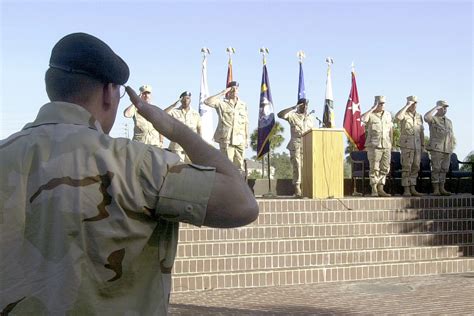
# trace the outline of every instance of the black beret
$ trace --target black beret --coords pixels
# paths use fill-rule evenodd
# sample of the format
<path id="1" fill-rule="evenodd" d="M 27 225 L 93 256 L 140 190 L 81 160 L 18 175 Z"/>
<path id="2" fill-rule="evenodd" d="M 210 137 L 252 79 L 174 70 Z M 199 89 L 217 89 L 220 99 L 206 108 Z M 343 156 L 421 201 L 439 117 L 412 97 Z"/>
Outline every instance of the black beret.
<path id="1" fill-rule="evenodd" d="M 180 98 L 182 98 L 186 96 L 187 96 L 191 97 L 191 93 L 187 91 L 183 92 L 180 96 Z"/>
<path id="2" fill-rule="evenodd" d="M 111 48 L 105 43 L 99 39 L 91 35 L 84 33 L 72 33 L 62 38 L 52 49 L 49 66 L 52 68 L 60 69 L 67 72 L 84 74 L 99 80 L 104 83 L 125 84 L 129 77 L 129 68 L 122 58 L 115 54 Z"/>
<path id="3" fill-rule="evenodd" d="M 297 104 L 301 104 L 302 103 L 307 104 L 309 100 L 308 100 L 305 98 L 302 98 L 298 99 L 298 100 Z"/>
<path id="4" fill-rule="evenodd" d="M 237 86 L 238 88 L 239 84 L 239 83 L 235 81 L 232 81 L 228 83 L 227 87 L 232 87 Z"/>

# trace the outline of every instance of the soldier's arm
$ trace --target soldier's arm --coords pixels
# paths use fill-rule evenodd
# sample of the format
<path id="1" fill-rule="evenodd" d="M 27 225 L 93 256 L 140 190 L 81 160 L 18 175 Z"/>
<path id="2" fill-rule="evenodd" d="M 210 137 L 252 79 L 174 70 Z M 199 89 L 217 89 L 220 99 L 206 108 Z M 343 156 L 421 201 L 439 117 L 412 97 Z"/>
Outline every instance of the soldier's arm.
<path id="1" fill-rule="evenodd" d="M 231 90 L 231 87 L 229 87 L 227 88 L 215 95 L 209 97 L 204 100 L 204 103 L 208 106 L 215 108 L 220 100 L 221 97 Z"/>
<path id="2" fill-rule="evenodd" d="M 436 106 L 430 110 L 425 114 L 424 119 L 427 123 L 431 123 L 433 118 L 433 116 L 438 109 L 442 107 L 440 106 Z"/>
<path id="3" fill-rule="evenodd" d="M 369 121 L 369 117 L 372 112 L 377 108 L 378 104 L 375 100 L 373 107 L 368 110 L 368 111 L 363 114 L 362 113 L 361 119 L 363 122 L 367 122 Z"/>
<path id="4" fill-rule="evenodd" d="M 179 98 L 179 99 L 169 106 L 164 109 L 165 112 L 168 113 L 181 101 L 181 98 Z"/>
<path id="5" fill-rule="evenodd" d="M 286 119 L 287 114 L 297 109 L 298 105 L 294 105 L 296 106 L 292 106 L 284 109 L 279 112 L 278 112 L 277 116 L 281 119 Z"/>
<path id="6" fill-rule="evenodd" d="M 421 143 L 421 147 L 423 151 L 425 145 L 424 142 L 424 137 L 425 139 L 424 135 L 424 132 L 423 129 L 420 133 Z"/>
<path id="7" fill-rule="evenodd" d="M 201 128 L 202 120 L 200 116 L 198 116 L 198 120 L 196 130 L 197 130 L 197 134 L 202 137 L 202 130 Z"/>
<path id="8" fill-rule="evenodd" d="M 136 110 L 134 105 L 132 104 L 130 105 L 125 109 L 123 113 L 124 117 L 129 118 L 133 117 L 134 113 L 135 115 Z"/>
<path id="9" fill-rule="evenodd" d="M 245 130 L 245 147 L 246 149 L 249 145 L 250 140 L 249 135 L 249 128 L 248 111 L 246 107 L 246 113 Z"/>
<path id="10" fill-rule="evenodd" d="M 424 138 L 425 138 L 424 134 L 423 119 L 422 117 L 421 120 L 422 122 L 420 135 L 421 141 L 421 147 L 423 151 L 424 148 Z"/>
<path id="11" fill-rule="evenodd" d="M 395 119 L 399 121 L 403 120 L 404 117 L 407 110 L 413 103 L 412 101 L 407 101 L 407 103 L 401 110 L 396 113 L 395 118 Z"/>
<path id="12" fill-rule="evenodd" d="M 176 142 L 183 147 L 190 159 L 193 163 L 216 168 L 216 173 L 213 187 L 208 201 L 205 219 L 203 225 L 214 227 L 236 227 L 245 225 L 250 223 L 256 219 L 258 215 L 258 205 L 249 187 L 242 177 L 239 172 L 230 160 L 213 147 L 206 142 L 198 135 L 182 123 L 168 115 L 162 110 L 141 100 L 132 88 L 126 87 L 127 93 L 141 115 L 150 122 L 159 132 L 172 141 Z"/>

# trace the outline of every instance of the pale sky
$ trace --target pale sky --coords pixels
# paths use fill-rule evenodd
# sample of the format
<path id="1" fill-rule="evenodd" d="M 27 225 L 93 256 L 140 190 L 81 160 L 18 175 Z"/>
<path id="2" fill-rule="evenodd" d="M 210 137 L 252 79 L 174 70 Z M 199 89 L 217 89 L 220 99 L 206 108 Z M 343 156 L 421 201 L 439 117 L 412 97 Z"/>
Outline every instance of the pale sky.
<path id="1" fill-rule="evenodd" d="M 248 104 L 251 132 L 257 127 L 262 62 L 259 47 L 266 46 L 270 51 L 267 62 L 275 112 L 296 103 L 298 80 L 297 50 L 304 50 L 307 57 L 304 62 L 306 92 L 316 116 L 322 118 L 324 101 L 326 74 L 325 57 L 334 58 L 332 72 L 336 127 L 341 128 L 350 86 L 351 62 L 355 63 L 362 112 L 372 107 L 374 95 L 385 95 L 387 99 L 386 109 L 395 114 L 404 104 L 408 95 L 417 95 L 419 99 L 418 111 L 423 114 L 434 106 L 437 100 L 444 99 L 451 105 L 447 115 L 453 122 L 457 145 L 455 150 L 462 159 L 474 148 L 473 75 L 473 6 L 472 1 L 304 1 L 43 1 L 1 1 L 0 91 L 0 139 L 5 138 L 34 119 L 39 108 L 48 101 L 44 85 L 44 77 L 52 47 L 61 37 L 74 32 L 85 32 L 99 37 L 127 62 L 132 72 L 128 84 L 136 89 L 144 83 L 154 87 L 153 103 L 163 108 L 174 102 L 184 90 L 192 91 L 193 97 L 192 106 L 197 110 L 200 81 L 202 47 L 208 47 L 212 52 L 208 60 L 208 78 L 210 94 L 215 94 L 225 87 L 227 64 L 226 47 L 231 46 L 237 50 L 233 58 L 234 79 L 240 82 L 240 97 Z M 123 98 L 111 136 L 124 137 L 126 123 L 132 131 L 133 121 L 121 117 L 121 112 L 130 102 Z M 289 141 L 289 128 L 287 122 L 281 122 L 285 129 L 285 139 Z M 246 157 L 256 155 L 249 148 Z"/>

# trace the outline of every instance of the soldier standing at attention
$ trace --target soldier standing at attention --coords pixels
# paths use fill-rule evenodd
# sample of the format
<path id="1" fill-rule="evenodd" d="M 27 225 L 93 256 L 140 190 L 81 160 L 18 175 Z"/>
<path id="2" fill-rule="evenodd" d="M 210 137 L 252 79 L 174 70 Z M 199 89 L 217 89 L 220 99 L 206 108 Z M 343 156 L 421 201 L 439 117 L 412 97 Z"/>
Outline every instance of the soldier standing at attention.
<path id="1" fill-rule="evenodd" d="M 445 190 L 446 173 L 448 172 L 450 164 L 450 157 L 454 147 L 454 140 L 453 129 L 451 120 L 446 117 L 447 109 L 449 106 L 447 102 L 443 100 L 439 100 L 434 108 L 427 112 L 424 117 L 425 121 L 429 124 L 430 136 L 430 140 L 426 150 L 430 151 L 432 168 L 432 177 L 433 195 L 443 195 L 448 196 L 452 194 Z"/>
<path id="2" fill-rule="evenodd" d="M 125 109 L 123 113 L 126 118 L 133 118 L 134 124 L 134 131 L 133 140 L 141 142 L 145 144 L 152 145 L 161 148 L 163 147 L 163 136 L 159 134 L 157 130 L 153 126 L 153 125 L 137 112 L 137 110 L 133 104 L 131 104 Z M 152 87 L 149 85 L 144 85 L 139 88 L 140 94 L 140 98 L 146 102 L 151 102 L 152 98 Z"/>
<path id="3" fill-rule="evenodd" d="M 290 158 L 293 169 L 293 182 L 295 189 L 295 197 L 302 197 L 301 186 L 302 156 L 303 152 L 302 143 L 302 135 L 313 127 L 314 123 L 312 116 L 307 114 L 309 100 L 303 98 L 298 100 L 297 105 L 284 109 L 278 113 L 278 117 L 289 122 L 291 130 L 291 137 L 287 147 L 290 153 Z"/>
<path id="4" fill-rule="evenodd" d="M 201 118 L 198 112 L 194 110 L 190 107 L 191 101 L 191 92 L 186 91 L 181 94 L 179 99 L 174 103 L 168 107 L 163 111 L 167 112 L 171 116 L 175 118 L 190 128 L 194 132 L 201 136 Z M 181 160 L 187 163 L 191 162 L 182 147 L 178 143 L 174 142 L 170 142 L 168 149 L 175 153 L 179 156 Z M 174 108 L 180 101 L 181 105 L 179 108 Z"/>
<path id="5" fill-rule="evenodd" d="M 369 161 L 370 169 L 370 184 L 372 189 L 371 196 L 389 197 L 391 195 L 385 192 L 383 188 L 385 184 L 387 174 L 389 173 L 390 167 L 393 133 L 392 126 L 393 128 L 392 118 L 389 112 L 385 110 L 385 104 L 386 100 L 385 96 L 375 96 L 374 104 L 372 108 L 362 115 L 361 119 L 365 123 L 366 129 L 366 141 L 365 145 Z"/>
<path id="6" fill-rule="evenodd" d="M 236 81 L 231 81 L 226 89 L 215 95 L 211 96 L 204 100 L 204 104 L 216 109 L 218 117 L 218 124 L 214 136 L 214 141 L 219 144 L 221 152 L 229 158 L 244 176 L 244 151 L 248 146 L 248 141 L 249 137 L 248 130 L 248 116 L 247 105 L 238 97 L 239 85 Z"/>
<path id="7" fill-rule="evenodd" d="M 421 154 L 424 148 L 424 135 L 423 120 L 421 114 L 416 112 L 417 102 L 417 96 L 408 96 L 406 105 L 395 115 L 395 119 L 399 122 L 401 127 L 400 136 L 401 161 L 402 167 L 402 185 L 404 189 L 403 196 L 421 196 L 424 195 L 416 191 L 416 183 L 420 166 Z"/>

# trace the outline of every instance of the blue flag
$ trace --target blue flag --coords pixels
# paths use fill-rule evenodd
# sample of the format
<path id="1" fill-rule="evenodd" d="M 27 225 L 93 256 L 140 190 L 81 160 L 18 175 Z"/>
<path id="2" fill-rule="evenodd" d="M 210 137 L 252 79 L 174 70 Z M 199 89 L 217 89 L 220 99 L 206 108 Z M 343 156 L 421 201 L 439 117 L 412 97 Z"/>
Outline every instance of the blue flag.
<path id="1" fill-rule="evenodd" d="M 298 94 L 298 100 L 302 99 L 306 99 L 306 95 L 304 81 L 304 75 L 302 66 L 302 62 L 300 62 L 299 65 L 299 75 Z"/>
<path id="2" fill-rule="evenodd" d="M 264 64 L 263 69 L 261 87 L 260 101 L 259 110 L 258 129 L 257 152 L 257 159 L 259 159 L 269 152 L 270 145 L 270 141 L 269 139 L 273 128 L 275 124 L 274 110 L 267 70 L 266 64 Z"/>

